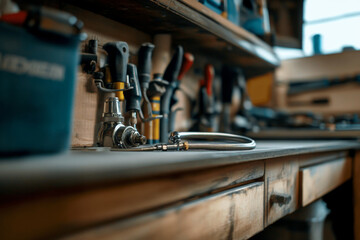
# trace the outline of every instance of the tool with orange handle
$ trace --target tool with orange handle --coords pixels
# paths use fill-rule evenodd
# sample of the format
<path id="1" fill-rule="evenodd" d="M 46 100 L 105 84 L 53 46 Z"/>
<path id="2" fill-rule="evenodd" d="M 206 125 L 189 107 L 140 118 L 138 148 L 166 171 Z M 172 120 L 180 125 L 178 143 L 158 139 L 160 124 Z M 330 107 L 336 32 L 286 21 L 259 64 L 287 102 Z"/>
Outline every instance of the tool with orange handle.
<path id="1" fill-rule="evenodd" d="M 196 119 L 194 124 L 190 130 L 193 131 L 210 132 L 214 132 L 215 128 L 215 105 L 213 93 L 213 81 L 215 74 L 214 66 L 210 64 L 206 64 L 204 68 L 204 79 L 201 80 L 199 84 L 200 84 L 198 103 L 198 110 L 196 114 L 193 114 L 193 118 Z"/>
<path id="2" fill-rule="evenodd" d="M 204 85 L 201 90 L 202 94 L 202 97 L 204 105 L 203 114 L 200 118 L 200 130 L 203 131 L 209 132 L 213 132 L 215 127 L 215 106 L 213 92 L 213 80 L 215 75 L 215 71 L 213 65 L 209 64 L 206 64 L 204 70 Z"/>

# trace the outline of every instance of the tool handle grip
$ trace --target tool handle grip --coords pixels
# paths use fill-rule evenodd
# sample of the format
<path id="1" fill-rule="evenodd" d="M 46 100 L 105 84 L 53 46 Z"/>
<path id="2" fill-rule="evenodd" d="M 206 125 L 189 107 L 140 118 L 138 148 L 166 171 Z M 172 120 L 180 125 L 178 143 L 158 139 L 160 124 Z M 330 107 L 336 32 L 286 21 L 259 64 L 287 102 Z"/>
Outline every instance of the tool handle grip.
<path id="1" fill-rule="evenodd" d="M 154 45 L 150 43 L 145 43 L 141 45 L 138 55 L 138 65 L 139 81 L 142 88 L 148 89 L 150 80 L 151 78 L 152 58 L 152 53 L 154 49 Z"/>
<path id="2" fill-rule="evenodd" d="M 206 91 L 208 95 L 208 96 L 212 96 L 212 89 L 213 81 L 215 73 L 215 72 L 214 68 L 212 64 L 207 64 L 205 65 L 204 74 L 204 79 L 205 83 Z"/>
<path id="3" fill-rule="evenodd" d="M 193 64 L 194 60 L 194 55 L 188 52 L 187 52 L 185 53 L 184 53 L 181 67 L 180 72 L 177 79 L 180 81 L 181 81 L 184 76 L 189 70 Z"/>
<path id="4" fill-rule="evenodd" d="M 139 82 L 138 78 L 137 69 L 135 65 L 133 64 L 127 64 L 127 73 L 129 77 L 130 86 L 134 88 L 132 89 L 124 92 L 124 94 L 126 101 L 126 112 L 131 111 L 140 111 L 141 109 L 140 104 L 142 96 Z"/>
<path id="5" fill-rule="evenodd" d="M 224 65 L 221 72 L 222 84 L 222 102 L 225 103 L 231 103 L 232 99 L 233 86 L 236 80 L 238 72 L 232 67 L 231 67 Z"/>
<path id="6" fill-rule="evenodd" d="M 121 82 L 125 83 L 126 81 L 126 72 L 129 55 L 129 48 L 127 43 L 119 41 L 120 42 L 114 42 L 106 43 L 103 47 L 103 49 L 107 52 L 108 56 L 108 59 L 107 59 L 110 70 L 110 74 L 113 82 Z"/>
<path id="7" fill-rule="evenodd" d="M 182 63 L 183 55 L 183 50 L 182 46 L 177 46 L 174 54 L 171 60 L 164 73 L 163 78 L 165 80 L 169 82 L 170 83 L 176 81 L 178 78 Z"/>

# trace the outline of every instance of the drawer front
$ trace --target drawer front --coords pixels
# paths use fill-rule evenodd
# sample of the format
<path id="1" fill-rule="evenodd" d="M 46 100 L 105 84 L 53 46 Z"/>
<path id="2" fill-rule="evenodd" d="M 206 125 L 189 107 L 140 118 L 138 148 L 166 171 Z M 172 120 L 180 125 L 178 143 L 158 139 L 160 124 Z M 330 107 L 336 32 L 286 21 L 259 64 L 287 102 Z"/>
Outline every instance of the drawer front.
<path id="1" fill-rule="evenodd" d="M 91 230 L 68 237 L 65 239 L 172 239 L 246 239 L 263 229 L 264 209 L 264 183 L 258 182 L 239 187 L 186 203 L 179 206 L 173 207 L 167 209 L 149 213 L 145 215 L 126 220 L 96 229 Z"/>
<path id="2" fill-rule="evenodd" d="M 325 163 L 301 169 L 300 173 L 301 183 L 301 191 L 302 189 L 301 200 L 302 206 L 305 206 L 329 192 L 339 186 L 343 183 L 351 178 L 352 172 L 351 174 L 352 163 L 351 158 L 340 158 L 342 159 L 332 161 Z"/>
<path id="3" fill-rule="evenodd" d="M 153 209 L 158 209 L 170 203 L 179 202 L 183 200 L 203 196 L 208 193 L 237 186 L 244 182 L 263 177 L 264 173 L 264 164 L 261 160 L 247 163 L 200 170 L 155 177 L 125 183 L 121 182 L 102 186 L 91 186 L 82 188 L 78 191 L 67 191 L 37 196 L 31 199 L 25 198 L 18 202 L 0 206 L 0 239 L 50 239 L 67 232 L 73 232 L 91 226 L 115 219 L 119 219 Z M 34 219 L 34 212 L 38 215 Z M 17 230 L 21 228 L 21 233 Z"/>
<path id="4" fill-rule="evenodd" d="M 267 220 L 266 224 L 269 225 L 273 223 L 277 220 L 286 215 L 291 213 L 297 209 L 298 197 L 298 189 L 299 184 L 298 169 L 298 162 L 291 159 L 274 159 L 266 162 L 266 173 L 267 195 L 267 202 L 266 206 L 267 210 Z"/>

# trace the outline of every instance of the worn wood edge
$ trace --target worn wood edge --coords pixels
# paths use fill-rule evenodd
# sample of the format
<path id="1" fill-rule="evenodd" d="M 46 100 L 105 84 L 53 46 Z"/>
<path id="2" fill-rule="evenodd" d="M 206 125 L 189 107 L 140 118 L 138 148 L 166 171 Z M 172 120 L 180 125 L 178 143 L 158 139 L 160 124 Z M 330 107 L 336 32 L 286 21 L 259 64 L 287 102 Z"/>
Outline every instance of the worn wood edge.
<path id="1" fill-rule="evenodd" d="M 266 186 L 266 211 L 265 226 L 269 226 L 281 218 L 295 211 L 299 206 L 298 202 L 299 196 L 299 161 L 301 158 L 301 156 L 297 157 L 291 158 L 285 158 L 269 159 L 265 161 L 265 176 L 264 178 Z M 274 204 L 272 207 L 270 198 L 273 193 L 289 195 L 291 198 L 290 202 L 281 206 Z"/>
<path id="2" fill-rule="evenodd" d="M 100 235 L 101 239 L 112 239 L 121 237 L 121 231 L 125 231 L 129 228 L 130 232 L 139 231 L 147 224 L 167 216 L 171 214 L 175 214 L 178 216 L 184 211 L 193 207 L 195 207 L 205 203 L 209 204 L 214 200 L 234 194 L 241 194 L 241 191 L 248 189 L 250 189 L 262 187 L 263 192 L 264 190 L 264 186 L 263 182 L 255 182 L 246 185 L 228 190 L 206 197 L 189 202 L 175 207 L 165 208 L 155 212 L 150 212 L 150 213 L 122 221 L 118 221 L 94 228 L 76 233 L 72 235 L 65 236 L 60 239 L 69 240 L 92 239 L 97 239 Z M 255 232 L 250 235 L 253 235 L 262 230 L 263 226 Z M 236 229 L 233 229 L 229 231 L 233 234 Z M 174 236 L 173 235 L 174 239 L 179 239 L 179 236 Z M 131 229 L 135 227 L 139 229 L 135 230 Z M 240 239 L 245 239 L 243 235 Z M 212 220 L 215 222 L 218 220 L 214 219 Z M 153 239 L 150 235 L 149 239 Z M 165 226 L 164 230 L 165 231 L 167 230 Z M 171 223 L 175 225 L 175 222 Z M 182 224 L 179 221 L 178 224 Z M 198 221 L 197 224 L 201 224 Z M 224 207 L 224 211 L 226 210 Z"/>
<path id="3" fill-rule="evenodd" d="M 300 176 L 301 182 L 300 184 L 301 194 L 300 198 L 301 202 L 301 206 L 305 206 L 318 199 L 327 193 L 335 189 L 348 180 L 352 178 L 352 159 L 349 157 L 345 157 L 339 159 L 304 168 L 300 168 Z M 311 180 L 310 178 L 316 176 L 316 171 L 321 171 L 321 180 L 314 183 L 310 185 L 306 183 Z M 339 173 L 335 176 L 333 171 L 338 169 L 337 168 L 340 164 L 343 168 L 343 172 Z M 323 186 L 319 186 L 321 183 L 321 181 L 327 182 L 327 185 Z M 334 182 L 334 177 L 339 177 L 338 182 Z M 326 168 L 330 168 L 330 173 L 326 173 Z M 312 179 L 315 181 L 320 179 Z M 316 189 L 314 189 L 315 185 L 316 183 Z"/>
<path id="4" fill-rule="evenodd" d="M 32 192 L 51 188 L 53 189 L 74 186 L 80 186 L 102 182 L 126 180 L 152 176 L 158 176 L 172 173 L 196 170 L 267 159 L 271 158 L 286 157 L 294 158 L 298 155 L 303 155 L 310 156 L 314 154 L 355 149 L 360 149 L 360 144 L 356 141 L 335 141 L 336 144 L 315 146 L 284 149 L 275 149 L 264 151 L 256 152 L 256 149 L 251 151 L 221 152 L 212 151 L 202 152 L 164 153 L 143 153 L 139 155 L 136 153 L 121 153 L 97 152 L 92 153 L 82 152 L 73 152 L 69 154 L 46 156 L 26 157 L 18 159 L 4 159 L 0 163 L 0 194 L 15 194 L 25 192 Z M 172 159 L 172 161 L 159 161 L 154 165 L 151 160 L 160 155 L 164 158 Z M 136 161 L 130 161 L 130 165 L 125 162 L 125 159 L 133 159 L 134 155 L 137 157 Z M 175 160 L 181 155 L 186 161 L 181 161 Z M 147 160 L 140 160 L 146 155 Z M 84 174 L 85 166 L 88 171 Z M 30 162 L 32 167 L 28 167 Z M 11 186 L 7 183 L 12 182 Z"/>
<path id="5" fill-rule="evenodd" d="M 226 167 L 180 174 L 126 183 L 122 183 L 111 186 L 98 186 L 94 189 L 75 189 L 69 192 L 58 192 L 14 200 L 6 201 L 2 199 L 0 222 L 0 239 L 24 239 L 24 235 L 9 231 L 1 231 L 16 225 L 22 228 L 22 234 L 26 234 L 26 238 L 45 238 L 54 237 L 62 231 L 67 232 L 92 225 L 137 214 L 166 206 L 191 201 L 196 198 L 202 198 L 217 192 L 222 189 L 234 188 L 246 184 L 251 180 L 262 178 L 264 171 L 263 162 L 258 161 Z M 38 212 L 35 218 L 33 212 Z"/>

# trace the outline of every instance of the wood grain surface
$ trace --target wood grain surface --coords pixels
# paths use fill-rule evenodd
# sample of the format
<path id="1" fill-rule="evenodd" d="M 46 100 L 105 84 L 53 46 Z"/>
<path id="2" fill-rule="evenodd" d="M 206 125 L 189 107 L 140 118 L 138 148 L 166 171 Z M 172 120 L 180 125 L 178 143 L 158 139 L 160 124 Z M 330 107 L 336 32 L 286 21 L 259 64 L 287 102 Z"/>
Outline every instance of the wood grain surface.
<path id="1" fill-rule="evenodd" d="M 347 158 L 343 158 L 329 162 L 304 168 L 300 170 L 301 194 L 301 202 L 302 206 L 305 206 L 329 192 L 351 178 L 352 174 L 352 159 L 348 157 Z"/>
<path id="2" fill-rule="evenodd" d="M 126 183 L 113 184 L 109 186 L 104 186 L 75 189 L 71 191 L 50 192 L 24 198 L 6 200 L 2 199 L 0 206 L 0 239 L 46 239 L 54 236 L 81 228 L 111 220 L 117 219 L 136 214 L 140 212 L 152 209 L 208 194 L 226 188 L 239 186 L 245 182 L 263 177 L 264 169 L 262 160 L 233 166 L 190 172 Z M 20 227 L 22 232 L 17 232 Z"/>
<path id="3" fill-rule="evenodd" d="M 263 193 L 264 189 L 262 181 L 233 189 L 175 207 L 151 213 L 132 219 L 107 225 L 64 238 L 68 240 L 97 239 L 109 240 L 114 239 L 197 239 L 246 239 L 263 229 Z"/>
<path id="4" fill-rule="evenodd" d="M 266 161 L 265 166 L 266 170 L 265 171 L 266 197 L 266 215 L 267 213 L 266 222 L 266 226 L 271 224 L 282 217 L 295 211 L 298 207 L 299 180 L 298 171 L 299 169 L 298 164 L 297 157 L 292 158 L 288 158 L 270 159 Z M 278 201 L 274 201 L 278 197 L 281 197 L 289 199 L 284 202 Z"/>

